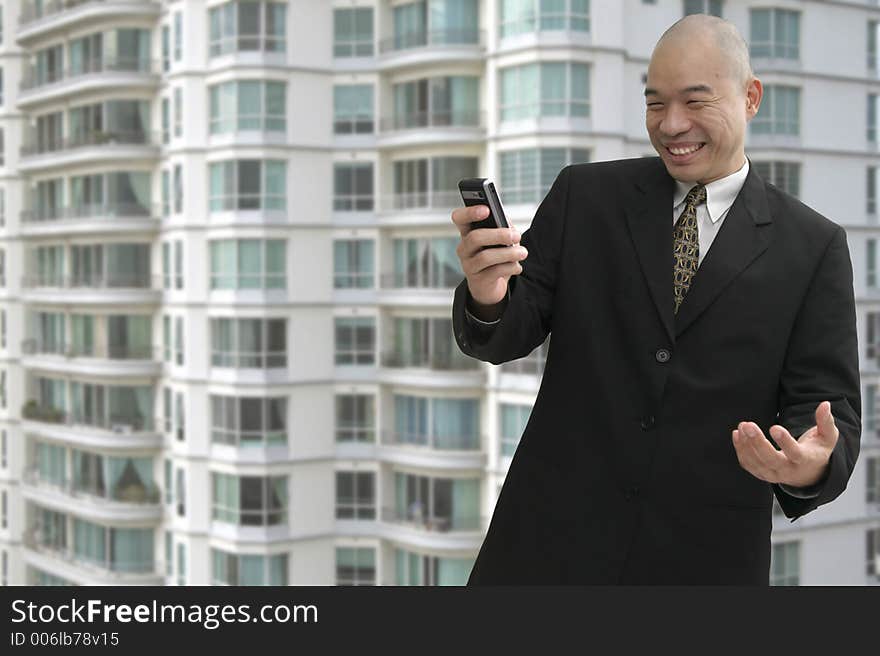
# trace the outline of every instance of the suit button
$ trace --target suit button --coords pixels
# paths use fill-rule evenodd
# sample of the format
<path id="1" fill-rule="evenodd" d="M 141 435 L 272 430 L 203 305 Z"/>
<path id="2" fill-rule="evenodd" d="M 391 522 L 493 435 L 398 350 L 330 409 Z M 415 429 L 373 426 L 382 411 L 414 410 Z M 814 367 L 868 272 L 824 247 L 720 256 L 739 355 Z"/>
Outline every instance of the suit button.
<path id="1" fill-rule="evenodd" d="M 644 430 L 649 430 L 654 427 L 655 421 L 654 416 L 650 415 L 651 416 L 646 416 L 641 419 L 641 428 Z"/>
<path id="2" fill-rule="evenodd" d="M 662 348 L 657 350 L 655 354 L 655 358 L 657 362 L 662 363 L 668 362 L 671 356 L 670 351 L 666 349 Z"/>

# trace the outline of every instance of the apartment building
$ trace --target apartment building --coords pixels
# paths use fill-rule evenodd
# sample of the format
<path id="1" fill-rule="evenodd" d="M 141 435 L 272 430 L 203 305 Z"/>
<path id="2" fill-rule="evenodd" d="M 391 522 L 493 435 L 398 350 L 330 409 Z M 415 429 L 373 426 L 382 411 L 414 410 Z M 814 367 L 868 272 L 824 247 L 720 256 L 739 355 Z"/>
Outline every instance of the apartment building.
<path id="1" fill-rule="evenodd" d="M 644 129 L 643 86 L 650 51 L 661 32 L 684 13 L 712 12 L 734 21 L 751 44 L 754 67 L 766 85 L 764 102 L 748 133 L 748 153 L 762 175 L 846 227 L 856 275 L 865 423 L 860 463 L 844 496 L 794 523 L 775 515 L 772 578 L 775 584 L 872 584 L 880 577 L 880 447 L 875 409 L 880 366 L 880 295 L 877 270 L 877 194 L 880 7 L 875 2 L 704 0 L 176 0 L 13 0 L 0 6 L 0 551 L 3 584 L 440 585 L 465 583 L 540 383 L 549 340 L 528 357 L 496 367 L 464 357 L 452 338 L 451 292 L 462 278 L 449 211 L 458 204 L 457 179 L 485 174 L 496 178 L 509 216 L 522 232 L 561 167 L 569 163 L 654 155 Z"/>

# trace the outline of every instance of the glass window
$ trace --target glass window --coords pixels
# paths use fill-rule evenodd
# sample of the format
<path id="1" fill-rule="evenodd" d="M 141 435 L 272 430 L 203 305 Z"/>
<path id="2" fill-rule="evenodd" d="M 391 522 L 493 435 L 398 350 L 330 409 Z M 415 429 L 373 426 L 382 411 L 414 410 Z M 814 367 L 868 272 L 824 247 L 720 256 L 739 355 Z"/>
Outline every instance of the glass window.
<path id="1" fill-rule="evenodd" d="M 238 476 L 213 472 L 212 477 L 212 516 L 213 520 L 245 526 L 267 526 L 287 524 L 287 476 L 260 477 L 256 476 Z"/>
<path id="2" fill-rule="evenodd" d="M 771 559 L 771 565 L 770 586 L 799 586 L 800 560 L 800 542 L 793 541 L 774 544 Z"/>
<path id="3" fill-rule="evenodd" d="M 183 212 L 183 191 L 182 168 L 181 164 L 175 164 L 173 167 L 173 182 L 174 204 L 174 212 L 178 214 Z"/>
<path id="4" fill-rule="evenodd" d="M 284 52 L 286 48 L 286 2 L 245 0 L 241 0 L 212 7 L 209 11 L 209 56 L 214 57 L 235 52 L 259 51 L 272 52 Z"/>
<path id="5" fill-rule="evenodd" d="M 244 210 L 284 210 L 286 205 L 286 162 L 281 160 L 233 160 L 210 164 L 210 186 L 209 207 L 212 212 Z"/>
<path id="6" fill-rule="evenodd" d="M 182 58 L 183 25 L 182 12 L 175 12 L 173 16 L 174 18 L 174 60 L 179 62 Z"/>
<path id="7" fill-rule="evenodd" d="M 500 97 L 501 121 L 508 121 L 542 117 L 563 116 L 588 118 L 591 113 L 589 71 L 589 65 L 575 62 L 546 62 L 538 64 L 530 64 L 501 69 L 501 92 Z"/>
<path id="8" fill-rule="evenodd" d="M 164 72 L 170 71 L 170 30 L 168 25 L 163 25 L 161 33 L 162 66 Z"/>
<path id="9" fill-rule="evenodd" d="M 364 239 L 362 240 L 337 240 L 333 241 L 334 255 L 334 288 L 347 288 L 367 289 L 375 287 L 374 260 L 374 240 Z"/>
<path id="10" fill-rule="evenodd" d="M 763 179 L 789 194 L 795 197 L 799 197 L 800 183 L 800 163 L 796 162 L 772 161 L 767 162 L 752 162 L 756 171 Z"/>
<path id="11" fill-rule="evenodd" d="M 867 24 L 867 67 L 869 71 L 877 72 L 880 67 L 880 61 L 877 56 L 880 56 L 880 49 L 878 49 L 878 43 L 880 43 L 880 38 L 878 38 L 878 32 L 880 32 L 880 21 L 870 20 Z"/>
<path id="12" fill-rule="evenodd" d="M 373 32 L 373 10 L 370 6 L 366 8 L 347 8 L 334 10 L 334 30 L 333 51 L 334 57 L 340 58 L 349 57 L 362 57 L 374 55 Z"/>
<path id="13" fill-rule="evenodd" d="M 284 397 L 234 397 L 211 395 L 212 442 L 245 448 L 254 447 L 283 446 L 287 444 L 287 403 Z"/>
<path id="14" fill-rule="evenodd" d="M 791 135 L 795 136 L 799 135 L 800 116 L 800 88 L 781 85 L 765 85 L 762 103 L 757 114 L 750 123 L 752 133 L 757 135 L 768 134 Z"/>
<path id="15" fill-rule="evenodd" d="M 336 317 L 335 322 L 335 364 L 340 365 L 375 365 L 375 317 Z"/>
<path id="16" fill-rule="evenodd" d="M 282 132 L 286 131 L 286 84 L 282 82 L 254 81 L 234 81 L 211 86 L 209 90 L 210 118 L 210 133 L 217 134 L 244 131 Z"/>
<path id="17" fill-rule="evenodd" d="M 255 586 L 272 585 L 284 586 L 288 585 L 287 568 L 287 554 L 267 555 L 248 555 L 229 553 L 216 549 L 212 549 L 213 578 L 212 585 Z"/>
<path id="18" fill-rule="evenodd" d="M 375 472 L 348 472 L 336 471 L 336 519 L 354 519 L 371 520 L 376 519 L 375 496 Z"/>
<path id="19" fill-rule="evenodd" d="M 376 561 L 375 549 L 371 547 L 336 547 L 336 584 L 340 586 L 369 585 L 376 585 Z"/>
<path id="20" fill-rule="evenodd" d="M 590 0 L 499 0 L 500 14 L 499 27 L 502 38 L 528 32 L 562 30 L 576 32 L 590 32 Z"/>
<path id="21" fill-rule="evenodd" d="M 373 162 L 356 162 L 354 163 L 334 163 L 334 188 L 333 207 L 334 211 L 372 211 L 374 207 L 374 193 Z"/>
<path id="22" fill-rule="evenodd" d="M 755 58 L 772 58 L 799 59 L 799 51 L 800 31 L 799 26 L 800 12 L 778 9 L 750 9 L 750 55 Z"/>
<path id="23" fill-rule="evenodd" d="M 282 289 L 286 287 L 285 259 L 286 240 L 251 240 L 216 240 L 211 242 L 211 289 Z"/>
<path id="24" fill-rule="evenodd" d="M 212 334 L 212 366 L 250 368 L 283 368 L 287 366 L 286 342 L 286 319 L 241 319 L 215 318 L 211 320 Z"/>
<path id="25" fill-rule="evenodd" d="M 722 17 L 722 0 L 684 0 L 684 15 L 703 13 L 712 15 Z"/>
<path id="26" fill-rule="evenodd" d="M 870 215 L 875 215 L 877 212 L 877 194 L 878 186 L 877 181 L 878 167 L 874 166 L 868 166 L 866 172 L 866 213 Z"/>
<path id="27" fill-rule="evenodd" d="M 867 99 L 867 127 L 866 138 L 869 143 L 877 143 L 877 136 L 878 94 L 868 94 Z"/>
<path id="28" fill-rule="evenodd" d="M 335 396 L 336 442 L 375 442 L 376 421 L 375 410 L 375 396 L 363 394 L 340 394 Z"/>
<path id="29" fill-rule="evenodd" d="M 521 436 L 524 431 L 532 410 L 531 406 L 523 404 L 509 404 L 503 403 L 500 405 L 501 415 L 501 454 L 505 456 L 513 456 L 520 440 Z"/>
<path id="30" fill-rule="evenodd" d="M 354 85 L 334 85 L 334 134 L 359 134 L 372 133 L 374 129 L 374 95 L 373 84 L 358 84 Z"/>

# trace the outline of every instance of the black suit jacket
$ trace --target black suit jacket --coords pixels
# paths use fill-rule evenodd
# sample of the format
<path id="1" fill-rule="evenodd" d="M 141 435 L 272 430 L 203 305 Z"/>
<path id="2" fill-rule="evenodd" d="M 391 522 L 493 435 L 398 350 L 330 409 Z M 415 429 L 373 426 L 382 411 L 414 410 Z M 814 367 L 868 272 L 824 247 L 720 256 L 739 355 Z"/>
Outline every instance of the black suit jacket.
<path id="1" fill-rule="evenodd" d="M 469 584 L 529 583 L 542 584 L 665 583 L 768 584 L 773 493 L 787 517 L 795 519 L 842 494 L 859 453 L 861 407 L 852 269 L 844 229 L 758 177 L 753 166 L 702 263 L 677 314 L 673 312 L 671 208 L 674 183 L 659 157 L 573 165 L 562 170 L 520 240 L 529 252 L 520 275 L 509 278 L 510 300 L 499 323 L 486 333 L 465 319 L 465 304 L 469 296 L 466 278 L 455 290 L 452 316 L 455 338 L 463 353 L 495 365 L 526 356 L 551 334 L 547 360 L 539 392 L 500 493 L 485 540 L 470 575 Z M 755 421 L 766 434 L 773 423 L 784 425 L 796 439 L 815 422 L 815 409 L 829 399 L 840 435 L 818 497 L 801 500 L 751 475 L 739 465 L 730 435 L 739 421 Z"/>

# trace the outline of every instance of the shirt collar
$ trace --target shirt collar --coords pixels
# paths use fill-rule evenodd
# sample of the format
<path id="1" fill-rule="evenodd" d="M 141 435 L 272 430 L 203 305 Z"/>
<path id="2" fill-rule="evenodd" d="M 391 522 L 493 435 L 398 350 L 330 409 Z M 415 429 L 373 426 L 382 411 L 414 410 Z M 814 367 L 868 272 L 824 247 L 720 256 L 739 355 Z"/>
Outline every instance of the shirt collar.
<path id="1" fill-rule="evenodd" d="M 748 158 L 739 170 L 723 178 L 714 181 L 706 185 L 707 199 L 706 204 L 710 219 L 714 224 L 733 203 L 745 182 L 749 169 L 749 163 Z M 686 196 L 695 183 L 676 180 L 673 198 L 673 208 L 683 204 Z"/>

